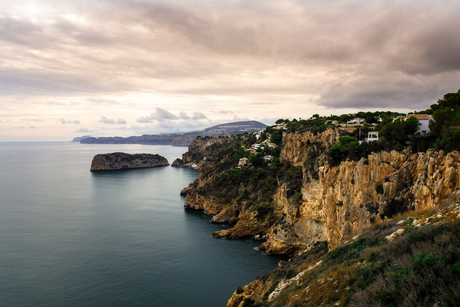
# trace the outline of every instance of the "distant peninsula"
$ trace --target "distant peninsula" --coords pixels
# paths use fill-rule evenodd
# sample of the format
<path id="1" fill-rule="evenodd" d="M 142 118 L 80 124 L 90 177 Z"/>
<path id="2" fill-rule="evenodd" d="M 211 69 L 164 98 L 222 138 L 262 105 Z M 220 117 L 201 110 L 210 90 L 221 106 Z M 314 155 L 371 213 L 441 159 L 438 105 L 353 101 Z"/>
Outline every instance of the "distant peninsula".
<path id="1" fill-rule="evenodd" d="M 120 152 L 101 154 L 94 156 L 92 162 L 90 171 L 98 171 L 119 170 L 139 168 L 146 168 L 162 166 L 168 166 L 169 164 L 168 160 L 164 157 L 157 154 L 130 154 Z"/>
<path id="2" fill-rule="evenodd" d="M 238 122 L 232 122 L 214 126 L 198 131 L 194 131 L 182 133 L 166 134 L 157 134 L 125 137 L 90 137 L 79 140 L 81 144 L 136 144 L 159 145 L 189 146 L 197 136 L 205 137 L 208 136 L 212 137 L 229 136 L 247 132 L 254 132 L 263 130 L 268 126 L 257 121 L 240 121 Z"/>
<path id="3" fill-rule="evenodd" d="M 80 137 L 76 137 L 70 142 L 79 142 L 84 139 L 90 138 L 90 135 L 85 135 Z"/>

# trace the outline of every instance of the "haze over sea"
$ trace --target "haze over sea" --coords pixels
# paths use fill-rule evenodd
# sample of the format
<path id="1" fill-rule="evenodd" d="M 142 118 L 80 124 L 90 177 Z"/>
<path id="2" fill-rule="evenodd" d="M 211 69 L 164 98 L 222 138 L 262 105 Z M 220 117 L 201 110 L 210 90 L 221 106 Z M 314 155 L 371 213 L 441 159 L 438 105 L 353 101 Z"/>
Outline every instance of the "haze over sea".
<path id="1" fill-rule="evenodd" d="M 195 179 L 199 173 L 192 169 L 165 167 L 108 172 L 89 172 L 91 161 L 95 154 L 120 151 L 131 153 L 157 153 L 166 157 L 170 163 L 186 151 L 186 147 L 129 145 L 84 145 L 68 142 L 44 143 L 0 143 L 0 306 L 224 306 L 234 290 L 276 267 L 278 259 L 267 256 L 255 248 L 259 243 L 252 240 L 225 240 L 212 238 L 210 233 L 229 226 L 210 224 L 211 217 L 201 212 L 183 210 L 184 198 L 179 195 L 180 190 Z"/>

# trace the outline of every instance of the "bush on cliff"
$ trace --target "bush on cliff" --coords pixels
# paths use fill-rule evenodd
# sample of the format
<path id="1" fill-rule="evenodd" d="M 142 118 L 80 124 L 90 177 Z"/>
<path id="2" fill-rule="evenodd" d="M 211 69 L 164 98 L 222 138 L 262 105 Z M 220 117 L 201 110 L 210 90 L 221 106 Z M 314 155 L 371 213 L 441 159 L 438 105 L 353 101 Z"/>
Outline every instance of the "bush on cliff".
<path id="1" fill-rule="evenodd" d="M 403 120 L 399 119 L 386 125 L 380 130 L 379 134 L 379 138 L 383 137 L 388 141 L 396 145 L 397 143 L 404 145 L 408 141 L 410 136 L 416 133 L 419 125 L 419 121 L 414 117 L 407 118 L 409 119 Z"/>
<path id="2" fill-rule="evenodd" d="M 460 89 L 455 93 L 448 93 L 443 96 L 443 98 L 438 100 L 437 104 L 433 104 L 427 112 L 432 114 L 434 120 L 430 124 L 430 133 L 437 141 L 437 146 L 448 151 L 453 150 L 460 150 L 460 145 Z"/>
<path id="3" fill-rule="evenodd" d="M 359 146 L 358 140 L 356 138 L 348 136 L 343 136 L 339 138 L 339 144 L 332 146 L 329 150 L 330 156 L 332 159 L 333 164 L 336 165 L 347 158 L 347 157 L 351 157 L 354 156 L 356 151 L 358 150 Z"/>

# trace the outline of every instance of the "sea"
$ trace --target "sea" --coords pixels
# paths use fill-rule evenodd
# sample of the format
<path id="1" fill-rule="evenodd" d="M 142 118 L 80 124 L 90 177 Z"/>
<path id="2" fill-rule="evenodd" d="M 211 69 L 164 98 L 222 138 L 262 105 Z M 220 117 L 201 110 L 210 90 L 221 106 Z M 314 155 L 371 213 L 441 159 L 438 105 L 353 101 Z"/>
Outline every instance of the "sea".
<path id="1" fill-rule="evenodd" d="M 196 169 L 163 167 L 115 171 L 90 172 L 91 159 L 97 154 L 115 152 L 160 154 L 172 162 L 186 151 L 187 147 L 140 145 L 90 145 L 68 142 L 18 142 L 14 143 L 0 143 L 0 306 L 225 306 L 235 289 L 276 268 L 279 259 L 268 256 L 256 248 L 261 243 L 250 239 L 234 240 L 212 238 L 212 232 L 232 226 L 227 224 L 211 224 L 211 217 L 203 212 L 183 209 L 184 197 L 180 196 L 179 191 L 198 177 Z"/>

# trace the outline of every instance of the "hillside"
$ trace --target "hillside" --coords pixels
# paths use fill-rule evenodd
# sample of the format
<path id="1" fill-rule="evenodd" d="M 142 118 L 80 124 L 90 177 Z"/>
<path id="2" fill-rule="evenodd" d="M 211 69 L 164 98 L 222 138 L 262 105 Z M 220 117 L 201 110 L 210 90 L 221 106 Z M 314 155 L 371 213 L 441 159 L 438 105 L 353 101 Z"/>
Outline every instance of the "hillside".
<path id="1" fill-rule="evenodd" d="M 277 269 L 263 276 L 259 277 L 248 285 L 237 289 L 228 303 L 227 307 L 246 306 L 402 306 L 457 306 L 460 299 L 460 205 L 456 201 L 441 209 L 432 209 L 412 215 L 405 215 L 375 226 L 354 237 L 329 253 L 324 242 L 313 245 L 288 261 L 282 261 Z"/>
<path id="2" fill-rule="evenodd" d="M 81 140 L 81 144 L 135 144 L 158 145 L 189 146 L 197 136 L 205 137 L 207 136 L 214 137 L 235 135 L 241 133 L 257 131 L 263 130 L 266 126 L 266 125 L 256 121 L 241 121 L 239 122 L 234 122 L 218 125 L 198 131 L 187 132 L 183 133 L 165 134 L 157 134 L 126 137 L 101 137 L 97 138 L 93 137 L 89 137 Z"/>
<path id="3" fill-rule="evenodd" d="M 412 276 L 424 276 L 412 262 L 429 261 L 439 264 L 436 270 L 446 269 L 446 275 L 434 272 L 437 282 L 457 282 L 458 224 L 460 213 L 457 200 L 460 186 L 460 163 L 458 122 L 438 114 L 437 107 L 446 101 L 441 100 L 429 110 L 437 121 L 429 126 L 434 130 L 426 136 L 417 135 L 418 119 L 409 117 L 405 120 L 388 120 L 375 128 L 379 133 L 379 142 L 359 143 L 357 138 L 360 126 L 350 131 L 349 127 L 337 127 L 326 118 L 316 117 L 309 120 L 289 121 L 280 119 L 277 126 L 269 127 L 259 134 L 245 134 L 230 138 L 198 138 L 192 142 L 187 153 L 172 165 L 194 167 L 200 170 L 199 178 L 180 192 L 186 196 L 184 206 L 189 209 L 203 210 L 212 215 L 213 223 L 232 223 L 232 228 L 215 232 L 212 236 L 233 238 L 252 237 L 262 241 L 259 248 L 270 255 L 283 255 L 291 257 L 291 263 L 297 263 L 281 273 L 272 272 L 276 278 L 258 279 L 248 286 L 237 290 L 228 306 L 260 306 L 273 304 L 267 300 L 279 285 L 300 273 L 324 257 L 338 258 L 334 253 L 351 253 L 354 258 L 347 259 L 360 266 L 367 256 L 361 252 L 369 248 L 379 249 L 384 262 L 369 274 L 381 274 L 380 285 L 394 287 L 394 279 L 384 280 L 395 265 L 384 253 L 390 246 L 384 238 L 393 234 L 407 239 L 407 251 L 406 262 L 401 264 L 407 288 L 413 287 L 420 292 L 409 294 L 422 305 L 444 304 L 449 307 L 449 297 L 458 297 L 458 293 L 445 285 L 429 293 L 410 284 L 417 279 Z M 347 281 L 356 277 L 353 273 L 341 275 L 345 280 L 333 280 L 335 287 L 343 281 L 344 287 L 327 297 L 319 295 L 317 290 L 310 296 L 306 292 L 311 282 L 317 282 L 318 273 L 301 285 L 304 292 L 298 292 L 303 275 L 291 283 L 296 290 L 273 302 L 274 306 L 310 306 L 334 304 L 339 305 L 350 304 L 359 306 L 374 305 L 411 305 L 400 300 L 400 291 L 382 291 L 384 298 L 371 296 L 361 300 L 355 284 Z M 450 224 L 448 234 L 437 236 L 445 230 L 435 225 L 434 235 L 428 235 L 427 243 L 446 240 L 442 250 L 418 249 L 418 240 L 412 248 L 412 236 L 421 237 L 419 226 L 426 218 L 428 226 L 443 219 Z M 377 239 L 352 243 L 350 247 L 344 247 L 367 231 Z M 454 106 L 460 106 L 460 94 L 456 96 Z M 388 222 L 403 215 L 408 218 Z M 373 288 L 365 293 L 381 293 Z M 333 261 L 335 271 L 341 264 Z M 345 293 L 341 299 L 334 293 Z M 316 284 L 312 289 L 317 289 L 324 284 Z M 421 230 L 429 232 L 431 226 Z M 353 290 L 342 292 L 346 287 Z M 297 262 L 302 258 L 308 262 Z"/>

